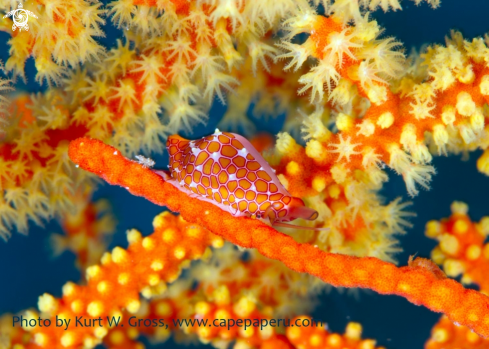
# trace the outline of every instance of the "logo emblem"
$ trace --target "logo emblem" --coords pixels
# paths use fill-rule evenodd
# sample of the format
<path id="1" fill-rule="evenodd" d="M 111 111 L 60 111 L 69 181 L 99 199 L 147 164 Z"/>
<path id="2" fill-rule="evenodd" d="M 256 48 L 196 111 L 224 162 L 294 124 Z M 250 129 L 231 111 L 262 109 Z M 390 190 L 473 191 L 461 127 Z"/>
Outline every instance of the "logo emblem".
<path id="1" fill-rule="evenodd" d="M 14 23 L 11 30 L 15 31 L 18 27 L 20 32 L 23 28 L 26 32 L 27 31 L 29 30 L 28 21 L 29 15 L 33 16 L 34 18 L 38 18 L 33 12 L 26 10 L 23 9 L 23 7 L 22 3 L 19 3 L 18 8 L 7 13 L 3 18 L 9 18 L 11 15 Z"/>

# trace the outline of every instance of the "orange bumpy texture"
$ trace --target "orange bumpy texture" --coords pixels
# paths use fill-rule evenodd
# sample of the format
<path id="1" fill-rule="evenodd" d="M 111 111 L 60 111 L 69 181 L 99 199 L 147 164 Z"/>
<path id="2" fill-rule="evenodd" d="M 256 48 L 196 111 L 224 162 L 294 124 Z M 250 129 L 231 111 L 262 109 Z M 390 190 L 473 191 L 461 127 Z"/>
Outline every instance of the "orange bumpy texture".
<path id="1" fill-rule="evenodd" d="M 469 349 L 485 349 L 489 348 L 489 340 L 481 338 L 475 333 L 466 327 L 455 324 L 446 317 L 444 315 L 431 331 L 431 336 L 425 345 L 425 349 L 456 349 L 460 348 Z"/>
<path id="2" fill-rule="evenodd" d="M 361 340 L 362 326 L 357 323 L 349 322 L 346 328 L 345 334 L 342 336 L 336 333 L 332 333 L 323 327 L 291 327 L 287 328 L 286 335 L 289 340 L 294 344 L 296 348 L 312 349 L 320 347 L 321 348 L 329 348 L 333 349 L 337 348 L 360 349 L 386 349 L 383 347 L 377 347 L 374 340 L 365 339 Z M 300 317 L 292 320 L 292 321 L 303 320 L 313 320 L 308 317 Z"/>
<path id="3" fill-rule="evenodd" d="M 477 284 L 483 293 L 489 293 L 489 280 L 487 276 L 489 275 L 489 244 L 484 242 L 489 233 L 489 217 L 484 217 L 477 223 L 472 222 L 468 214 L 468 206 L 464 203 L 458 202 L 454 202 L 451 207 L 453 215 L 448 218 L 437 221 L 434 220 L 427 223 L 426 230 L 426 235 L 431 238 L 438 240 L 439 244 L 432 252 L 432 258 L 438 264 L 442 265 L 448 276 L 452 277 L 456 277 L 462 274 L 462 282 L 468 284 L 473 283 Z"/>
<path id="4" fill-rule="evenodd" d="M 184 194 L 150 170 L 123 157 L 118 150 L 93 139 L 81 138 L 70 143 L 69 156 L 79 166 L 104 178 L 107 182 L 125 187 L 134 195 L 142 196 L 157 204 L 166 206 L 174 212 L 179 212 L 185 220 L 198 224 L 233 243 L 246 248 L 254 248 L 267 257 L 281 261 L 290 268 L 296 271 L 310 273 L 335 286 L 369 288 L 383 294 L 394 294 L 399 295 L 418 305 L 424 305 L 434 311 L 445 313 L 451 320 L 467 326 L 483 336 L 489 337 L 489 297 L 471 289 L 466 289 L 454 280 L 440 278 L 429 269 L 421 267 L 401 267 L 370 257 L 362 258 L 326 253 L 308 244 L 299 244 L 291 238 L 256 220 L 241 217 L 237 218 L 224 212 L 214 205 L 191 198 Z"/>
<path id="5" fill-rule="evenodd" d="M 489 244 L 484 242 L 489 232 L 489 217 L 484 217 L 478 222 L 472 222 L 468 214 L 468 206 L 462 202 L 454 202 L 451 206 L 452 215 L 439 221 L 433 220 L 427 223 L 425 236 L 438 240 L 439 244 L 433 250 L 431 254 L 433 261 L 442 266 L 449 277 L 456 277 L 462 274 L 462 282 L 468 284 L 476 284 L 482 293 L 487 294 L 489 290 L 489 285 L 487 276 L 489 272 Z M 442 317 L 432 330 L 432 334 L 426 345 L 426 349 L 449 348 L 489 348 L 489 340 L 481 338 L 467 328 L 452 322 L 447 317 Z"/>
<path id="6" fill-rule="evenodd" d="M 148 301 L 141 301 L 140 309 L 134 314 L 126 310 L 112 313 L 114 325 L 97 330 L 98 339 L 103 336 L 103 341 L 109 348 L 142 348 L 138 340 L 140 333 L 148 336 L 152 342 L 164 342 L 172 333 L 177 341 L 182 336 L 188 338 L 194 336 L 204 343 L 208 343 L 215 346 L 228 345 L 235 342 L 238 347 L 251 345 L 256 348 L 270 349 L 299 348 L 315 348 L 325 344 L 332 348 L 355 349 L 375 349 L 377 344 L 374 340 L 361 338 L 362 326 L 357 323 L 349 323 L 343 336 L 329 331 L 324 323 L 314 321 L 308 316 L 293 317 L 305 309 L 304 305 L 308 303 L 312 306 L 310 287 L 305 288 L 301 285 L 309 276 L 292 271 L 279 262 L 263 258 L 259 253 L 251 252 L 248 260 L 242 260 L 243 254 L 230 244 L 224 248 L 216 250 L 210 262 L 203 261 L 190 269 L 191 278 L 184 278 L 175 282 L 162 294 Z M 0 318 L 0 331 L 10 339 L 11 345 L 28 343 L 33 337 L 29 332 L 32 328 L 11 327 L 11 315 Z M 89 347 L 96 342 L 89 335 L 84 338 L 84 347 Z M 46 294 L 41 298 L 40 307 L 46 307 Z M 288 326 L 284 334 L 280 334 L 281 326 Z M 207 326 L 198 325 L 197 321 L 207 321 Z M 24 316 L 33 316 L 33 312 L 26 312 Z M 193 321 L 193 325 L 187 325 L 186 321 Z M 276 318 L 281 318 L 283 323 L 278 322 Z M 285 313 L 288 320 L 282 320 Z M 155 321 L 158 326 L 151 326 Z M 169 217 L 167 213 L 161 216 Z"/>
<path id="7" fill-rule="evenodd" d="M 129 248 L 125 249 L 118 247 L 114 248 L 111 253 L 106 252 L 101 260 L 101 264 L 89 267 L 86 272 L 87 286 L 80 286 L 70 282 L 63 286 L 63 297 L 59 300 L 48 294 L 41 295 L 38 305 L 42 318 L 51 317 L 54 324 L 56 317 L 69 320 L 75 325 L 76 316 L 82 316 L 89 321 L 101 317 L 103 326 L 99 327 L 97 322 L 90 322 L 90 326 L 71 326 L 66 331 L 57 326 L 44 327 L 38 326 L 29 329 L 33 339 L 25 347 L 62 348 L 77 348 L 81 346 L 92 347 L 98 344 L 108 334 L 106 316 L 122 316 L 121 310 L 124 309 L 131 314 L 137 313 L 141 308 L 140 293 L 149 298 L 162 293 L 166 290 L 166 283 L 176 280 L 182 268 L 187 266 L 191 260 L 202 258 L 205 253 L 209 254 L 208 246 L 222 247 L 222 239 L 199 227 L 167 212 L 155 217 L 153 224 L 155 230 L 152 235 L 143 238 L 139 232 L 132 230 L 128 232 Z M 36 314 L 31 312 L 24 316 L 37 318 Z"/>

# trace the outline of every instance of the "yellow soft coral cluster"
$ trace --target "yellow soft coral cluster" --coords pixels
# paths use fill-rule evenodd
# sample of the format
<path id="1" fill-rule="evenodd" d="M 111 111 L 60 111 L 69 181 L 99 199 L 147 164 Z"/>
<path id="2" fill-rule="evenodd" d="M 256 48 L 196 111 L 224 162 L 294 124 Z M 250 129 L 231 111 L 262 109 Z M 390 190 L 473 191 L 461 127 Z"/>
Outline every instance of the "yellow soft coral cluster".
<path id="1" fill-rule="evenodd" d="M 11 54 L 5 69 L 23 76 L 25 59 L 34 56 L 38 72 L 36 76 L 38 81 L 54 81 L 57 86 L 40 95 L 15 97 L 14 103 L 19 106 L 10 123 L 0 149 L 2 165 L 1 185 L 6 191 L 2 202 L 3 210 L 9 213 L 0 227 L 1 235 L 6 237 L 14 225 L 20 231 L 26 231 L 28 219 L 39 221 L 70 209 L 69 202 L 62 202 L 62 197 L 88 179 L 79 173 L 72 175 L 73 166 L 63 163 L 64 143 L 82 135 L 98 138 L 118 146 L 125 154 L 134 155 L 140 152 L 163 151 L 163 138 L 170 133 L 190 129 L 194 124 L 207 122 L 207 111 L 215 94 L 224 102 L 224 92 L 239 84 L 236 74 L 244 56 L 250 57 L 252 71 L 269 67 L 269 58 L 273 58 L 277 50 L 265 35 L 270 30 L 277 30 L 280 25 L 280 18 L 295 8 L 294 3 L 285 1 L 264 12 L 260 3 L 249 2 L 247 8 L 238 10 L 241 4 L 215 6 L 201 2 L 151 2 L 115 1 L 109 4 L 113 22 L 124 28 L 126 39 L 117 41 L 117 46 L 106 53 L 92 38 L 103 34 L 100 29 L 105 11 L 100 8 L 100 3 L 90 3 L 85 1 L 44 3 L 38 0 L 29 10 L 41 15 L 29 32 L 16 32 L 11 40 Z M 2 5 L 6 10 L 13 8 L 13 4 L 7 2 Z M 10 32 L 11 23 L 5 23 L 3 29 Z M 226 25 L 229 17 L 235 16 L 231 26 Z M 46 184 L 40 185 L 37 175 L 45 180 Z M 25 207 L 25 212 L 12 212 L 20 207 Z M 80 68 L 79 62 L 88 64 Z"/>
<path id="2" fill-rule="evenodd" d="M 27 197 L 38 196 L 37 201 L 52 202 L 49 210 L 38 204 L 20 217 L 9 219 L 3 231 L 6 237 L 10 226 L 17 225 L 18 230 L 25 230 L 27 218 L 35 219 L 51 217 L 53 213 L 66 210 L 68 203 L 58 201 L 60 191 L 65 192 L 84 180 L 72 177 L 70 165 L 60 165 L 51 147 L 59 149 L 63 139 L 70 140 L 82 134 L 104 140 L 117 146 L 126 154 L 133 155 L 140 151 L 162 151 L 162 137 L 171 132 L 189 128 L 196 122 L 205 122 L 209 103 L 215 94 L 224 102 L 223 90 L 240 85 L 230 97 L 230 105 L 222 123 L 226 128 L 244 117 L 248 106 L 255 100 L 258 115 L 291 110 L 286 127 L 298 129 L 301 114 L 304 119 L 301 129 L 307 142 L 304 164 L 282 160 L 278 175 L 285 184 L 293 180 L 300 190 L 291 192 L 300 197 L 315 196 L 331 184 L 346 185 L 357 170 L 354 189 L 349 191 L 346 206 L 351 212 L 342 213 L 330 224 L 338 228 L 341 221 L 366 229 L 386 217 L 372 210 L 357 223 L 357 213 L 370 206 L 381 206 L 364 183 L 368 181 L 376 190 L 388 178 L 380 168 L 385 162 L 404 176 L 410 193 L 416 194 L 415 182 L 426 186 L 433 169 L 421 163 L 429 162 L 430 156 L 422 142 L 410 133 L 413 125 L 400 120 L 396 126 L 398 98 L 387 89 L 386 81 L 400 78 L 405 59 L 394 39 L 380 39 L 381 28 L 367 17 L 356 18 L 357 26 L 344 25 L 339 14 L 328 18 L 317 14 L 315 8 L 305 1 L 295 3 L 280 1 L 275 4 L 247 3 L 116 1 L 109 6 L 113 21 L 127 31 L 125 43 L 119 40 L 116 47 L 106 53 L 96 49 L 89 66 L 73 68 L 59 85 L 64 87 L 50 89 L 47 93 L 18 101 L 28 108 L 29 118 L 18 115 L 12 124 L 28 128 L 17 137 L 18 127 L 11 127 L 7 133 L 4 159 L 9 158 L 29 168 L 38 167 L 52 183 L 63 182 L 55 188 L 33 186 Z M 89 5 L 78 1 L 70 13 L 81 26 L 76 33 L 85 38 L 90 33 L 99 35 L 102 11 L 97 4 Z M 402 230 L 403 220 L 393 220 L 386 229 L 377 230 L 386 259 L 395 250 L 388 235 Z M 3 179 L 11 184 L 14 180 L 24 187 L 30 186 L 32 175 L 21 168 L 11 170 L 8 165 Z M 67 9 L 60 10 L 57 3 L 47 8 L 40 2 L 36 9 L 58 23 L 68 19 Z M 275 46 L 269 35 L 282 27 L 290 33 Z M 296 44 L 290 39 L 303 32 L 315 32 L 302 44 Z M 334 119 L 340 134 L 333 135 L 326 124 Z M 92 24 L 79 13 L 85 6 L 89 6 Z M 314 105 L 293 93 L 297 88 L 300 93 L 308 92 Z M 320 63 L 310 71 L 305 62 L 313 57 Z M 324 198 L 310 199 L 326 213 Z M 32 41 L 29 34 L 15 36 L 15 42 Z M 13 200 L 5 200 L 5 210 L 20 206 Z M 384 142 L 393 132 L 398 134 L 398 141 Z M 44 159 L 58 167 L 52 172 Z M 303 168 L 315 166 L 314 176 Z M 84 44 L 75 40 L 72 46 L 83 51 L 79 46 Z M 389 109 L 382 113 L 372 110 L 380 103 L 378 108 Z M 345 211 L 340 203 L 333 210 Z M 279 144 L 277 150 L 291 150 Z M 273 63 L 284 59 L 285 65 Z M 45 31 L 54 30 L 52 26 L 46 26 Z M 38 50 L 31 50 L 35 58 Z M 19 59 L 16 53 L 10 59 Z"/>
<path id="3" fill-rule="evenodd" d="M 308 148 L 305 149 L 286 133 L 281 133 L 278 137 L 273 161 L 279 159 L 276 166 L 279 178 L 292 195 L 303 197 L 308 206 L 318 211 L 319 215 L 317 220 L 322 226 L 329 227 L 331 230 L 314 232 L 307 231 L 297 232 L 298 238 L 318 246 L 323 249 L 331 252 L 362 256 L 375 256 L 385 260 L 391 260 L 394 253 L 399 251 L 394 238 L 395 234 L 403 233 L 410 225 L 408 218 L 414 214 L 405 210 L 411 203 L 402 203 L 400 197 L 385 205 L 376 193 L 381 187 L 381 183 L 387 179 L 387 175 L 380 169 L 368 173 L 358 170 L 354 171 L 351 176 L 339 166 L 333 165 L 330 171 L 334 178 L 317 168 L 315 161 L 308 156 Z M 330 132 L 324 127 L 314 127 L 314 132 L 329 134 Z M 310 148 L 314 141 L 309 141 L 308 145 Z M 311 223 L 303 221 L 303 226 Z M 321 143 L 315 142 L 320 147 Z"/>
<path id="4" fill-rule="evenodd" d="M 299 182 L 310 188 L 321 180 L 326 183 L 345 181 L 349 177 L 355 177 L 355 171 L 360 170 L 366 174 L 365 179 L 373 184 L 380 184 L 388 178 L 379 171 L 386 165 L 404 177 L 408 192 L 412 196 L 418 194 L 417 184 L 427 189 L 434 170 L 431 165 L 432 153 L 446 154 L 486 147 L 484 106 L 486 102 L 485 77 L 488 73 L 484 58 L 487 47 L 483 39 L 464 40 L 460 33 L 453 33 L 445 46 L 437 45 L 430 47 L 417 64 L 408 66 L 402 53 L 396 49 L 400 44 L 391 38 L 379 39 L 381 30 L 375 21 L 369 21 L 368 16 L 358 20 L 356 26 L 344 27 L 335 15 L 328 18 L 316 15 L 309 9 L 305 9 L 306 16 L 289 19 L 287 27 L 291 37 L 304 32 L 310 34 L 306 41 L 300 45 L 289 44 L 285 58 L 292 57 L 298 67 L 309 57 L 314 57 L 319 63 L 298 80 L 305 86 L 298 92 L 309 91 L 311 102 L 321 105 L 328 104 L 331 108 L 338 133 L 332 134 L 326 130 L 318 134 L 318 121 L 316 114 L 311 114 L 306 123 L 307 144 L 304 152 L 314 163 L 314 175 L 296 170 L 300 175 Z M 285 163 L 283 167 L 293 169 L 292 165 Z M 428 67 L 421 70 L 421 64 Z"/>
<path id="5" fill-rule="evenodd" d="M 12 90 L 13 89 L 10 84 L 10 80 L 0 79 L 0 93 L 2 93 L 0 96 L 0 140 L 4 135 L 4 128 L 5 126 L 8 122 L 8 116 L 9 116 L 7 108 L 9 104 L 9 100 L 2 94 L 4 94 Z"/>
<path id="6" fill-rule="evenodd" d="M 0 30 L 11 33 L 9 58 L 3 70 L 15 77 L 25 77 L 24 64 L 32 56 L 37 70 L 35 81 L 49 86 L 45 92 L 29 95 L 21 93 L 11 96 L 10 118 L 5 117 L 6 98 L 0 95 L 0 236 L 7 239 L 13 230 L 27 232 L 29 219 L 37 224 L 58 216 L 68 236 L 57 243 L 76 252 L 81 267 L 93 264 L 103 248 L 97 235 L 112 230 L 110 219 L 95 221 L 96 207 L 88 201 L 96 186 L 93 175 L 76 168 L 67 155 L 69 142 L 84 136 L 112 144 L 110 161 L 103 152 L 77 163 L 110 181 L 116 177 L 130 191 L 152 198 L 132 161 L 120 166 L 120 154 L 132 157 L 140 153 L 163 152 L 165 137 L 209 122 L 209 110 L 214 100 L 229 104 L 219 126 L 229 131 L 240 127 L 252 136 L 254 128 L 246 113 L 251 109 L 255 117 L 288 115 L 274 147 L 263 154 L 287 190 L 319 213 L 316 221 L 298 223 L 313 230 L 287 230 L 300 245 L 275 234 L 276 241 L 267 241 L 269 237 L 227 232 L 234 221 L 213 215 L 215 230 L 239 245 L 258 247 L 265 255 L 282 259 L 289 267 L 315 274 L 337 285 L 361 285 L 386 293 L 395 293 L 459 318 L 485 332 L 480 309 L 473 309 L 483 296 L 463 290 L 427 260 L 416 259 L 402 270 L 376 260 L 392 261 L 399 249 L 394 235 L 410 228 L 408 204 L 399 198 L 385 204 L 378 193 L 388 178 L 386 167 L 403 177 L 410 197 L 419 194 L 419 187 L 427 189 L 434 173 L 432 157 L 484 149 L 477 165 L 480 171 L 489 175 L 489 147 L 486 123 L 489 88 L 489 51 L 487 38 L 466 39 L 454 31 L 444 45 L 436 44 L 406 59 L 401 42 L 383 35 L 383 28 L 365 11 L 402 9 L 400 0 L 262 0 L 115 0 L 105 7 L 98 1 L 33 0 L 22 4 L 39 18 L 30 18 L 30 30 L 11 32 L 12 19 L 1 19 Z M 201 227 L 166 214 L 156 217 L 154 235 L 144 238 L 135 230 L 128 232 L 129 250 L 118 247 L 102 256 L 102 262 L 86 269 L 87 286 L 65 285 L 61 300 L 46 294 L 39 299 L 40 312 L 70 318 L 79 313 L 91 316 L 122 314 L 125 322 L 130 314 L 137 313 L 143 318 L 215 317 L 219 314 L 228 318 L 291 316 L 307 312 L 312 289 L 321 283 L 251 251 L 249 261 L 240 260 L 235 251 L 226 250 L 209 263 L 196 267 L 190 274 L 199 287 L 183 283 L 165 295 L 166 283 L 174 281 L 190 260 L 210 256 L 209 246 L 220 247 L 224 242 Z M 441 240 L 432 257 L 451 278 L 463 273 L 463 282 L 477 282 L 486 293 L 486 222 L 470 223 L 463 204 L 453 204 L 454 215 L 446 222 L 430 222 L 426 235 Z M 311 331 L 292 329 L 262 333 L 188 328 L 184 331 L 218 347 L 237 339 L 236 347 L 334 347 L 375 348 L 374 341 L 360 339 L 360 325 L 349 324 L 344 338 L 323 328 Z M 35 327 L 22 336 L 15 328 L 10 333 L 11 343 L 28 347 L 91 347 L 102 342 L 113 348 L 141 347 L 136 338 L 139 331 L 164 340 L 174 329 L 151 331 L 140 328 L 135 331 L 104 327 L 95 331 L 83 330 L 63 333 Z M 428 295 L 417 289 L 416 276 L 435 290 L 470 297 L 470 313 L 460 314 L 438 291 Z M 124 32 L 111 49 L 106 49 L 98 41 L 108 20 Z M 330 256 L 344 275 L 327 274 L 323 256 Z M 391 272 L 393 277 L 370 280 L 379 264 Z M 18 7 L 18 2 L 3 0 L 0 7 L 5 13 Z M 176 207 L 176 194 L 158 194 Z M 314 263 L 304 263 L 298 251 L 307 251 Z M 369 259 L 333 258 L 331 252 Z M 4 80 L 0 81 L 0 92 L 7 92 L 11 86 Z M 247 221 L 257 231 L 271 231 Z M 131 165 L 131 176 L 120 180 Z M 151 301 L 139 301 L 139 291 Z M 426 0 L 434 8 L 440 1 Z M 157 180 L 148 175 L 148 184 Z"/>
<path id="7" fill-rule="evenodd" d="M 77 134 L 81 135 L 85 133 L 86 129 L 78 127 L 67 128 L 68 111 L 55 91 L 52 90 L 41 96 L 31 96 L 21 95 L 13 100 L 11 107 L 15 112 L 8 119 L 5 129 L 5 133 L 0 146 L 0 209 L 2 220 L 0 220 L 0 237 L 8 238 L 14 229 L 23 233 L 27 233 L 29 220 L 39 224 L 57 214 L 62 214 L 76 210 L 75 195 L 87 195 L 87 191 L 92 191 L 91 179 L 85 174 L 80 172 L 74 172 L 74 168 L 66 154 L 69 139 Z M 34 100 L 38 102 L 37 106 L 30 103 Z"/>
<path id="8" fill-rule="evenodd" d="M 10 48 L 10 57 L 6 62 L 5 69 L 25 79 L 24 65 L 30 56 L 34 57 L 37 72 L 36 81 L 41 83 L 45 82 L 50 85 L 54 83 L 59 84 L 68 70 L 90 61 L 97 60 L 105 49 L 94 39 L 103 35 L 101 27 L 105 22 L 103 18 L 105 11 L 101 7 L 102 3 L 80 0 L 70 1 L 60 0 L 48 1 L 40 0 L 32 2 L 25 2 L 24 9 L 34 13 L 37 17 L 31 16 L 29 21 L 30 31 L 24 32 L 14 32 L 13 37 L 9 40 Z M 2 0 L 0 4 L 0 9 L 6 12 L 17 8 L 18 1 Z M 12 29 L 13 17 L 0 23 L 0 30 L 5 31 Z"/>

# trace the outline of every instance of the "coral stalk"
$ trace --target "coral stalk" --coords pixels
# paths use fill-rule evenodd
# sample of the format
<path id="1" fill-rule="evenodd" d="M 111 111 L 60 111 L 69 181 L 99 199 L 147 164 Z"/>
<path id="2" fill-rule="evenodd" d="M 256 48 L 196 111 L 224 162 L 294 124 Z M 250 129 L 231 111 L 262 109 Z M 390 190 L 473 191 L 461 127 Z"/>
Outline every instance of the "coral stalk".
<path id="1" fill-rule="evenodd" d="M 71 142 L 69 148 L 69 157 L 80 167 L 101 177 L 111 184 L 126 187 L 133 195 L 142 196 L 156 204 L 166 206 L 172 211 L 179 212 L 186 221 L 198 224 L 229 241 L 242 247 L 255 248 L 261 253 L 269 258 L 281 261 L 291 269 L 317 276 L 325 282 L 335 286 L 369 288 L 381 294 L 392 294 L 402 296 L 417 305 L 423 305 L 434 311 L 444 313 L 453 321 L 466 326 L 482 336 L 489 337 L 489 297 L 474 290 L 466 289 L 456 281 L 446 278 L 440 278 L 438 274 L 420 264 L 415 266 L 397 267 L 393 264 L 371 257 L 361 258 L 337 254 L 326 253 L 311 245 L 298 243 L 288 236 L 277 231 L 258 220 L 242 217 L 234 217 L 211 204 L 189 197 L 165 181 L 160 176 L 148 169 L 122 156 L 118 150 L 99 141 L 87 138 L 80 138 Z"/>
<path id="2" fill-rule="evenodd" d="M 53 324 L 56 318 L 63 318 L 75 325 L 64 330 L 57 326 L 36 326 L 30 329 L 33 334 L 33 344 L 43 348 L 81 348 L 92 348 L 99 344 L 108 332 L 107 316 L 122 316 L 121 310 L 124 309 L 131 314 L 137 313 L 141 308 L 140 293 L 147 299 L 163 293 L 166 289 L 166 283 L 175 281 L 181 273 L 181 269 L 188 266 L 192 260 L 203 258 L 210 254 L 209 246 L 220 247 L 223 243 L 222 239 L 197 226 L 172 215 L 168 211 L 156 216 L 153 222 L 155 232 L 151 235 L 143 238 L 137 230 L 128 231 L 127 236 L 129 244 L 128 248 L 115 247 L 111 253 L 105 252 L 100 264 L 89 267 L 86 272 L 87 285 L 82 286 L 69 282 L 63 286 L 63 298 L 57 299 L 46 293 L 39 298 L 38 306 L 43 318 L 51 317 Z M 90 321 L 99 321 L 76 327 L 76 316 L 86 318 Z M 30 318 L 37 318 L 36 314 L 29 312 L 23 317 Z"/>
<path id="3" fill-rule="evenodd" d="M 465 327 L 455 324 L 443 315 L 442 317 L 432 330 L 430 339 L 425 343 L 425 349 L 455 349 L 459 348 L 470 349 L 482 349 L 489 348 L 489 340 L 480 338 L 479 336 Z"/>
<path id="4" fill-rule="evenodd" d="M 434 220 L 429 222 L 426 227 L 426 236 L 439 240 L 439 245 L 433 250 L 431 254 L 433 261 L 440 265 L 448 276 L 453 277 L 457 277 L 462 274 L 462 283 L 470 284 L 471 283 L 477 284 L 482 293 L 488 294 L 489 290 L 489 281 L 487 277 L 489 272 L 489 243 L 484 243 L 489 233 L 489 217 L 483 217 L 478 223 L 472 222 L 468 214 L 468 205 L 461 202 L 455 202 L 451 204 L 452 215 L 448 218 L 438 221 Z"/>

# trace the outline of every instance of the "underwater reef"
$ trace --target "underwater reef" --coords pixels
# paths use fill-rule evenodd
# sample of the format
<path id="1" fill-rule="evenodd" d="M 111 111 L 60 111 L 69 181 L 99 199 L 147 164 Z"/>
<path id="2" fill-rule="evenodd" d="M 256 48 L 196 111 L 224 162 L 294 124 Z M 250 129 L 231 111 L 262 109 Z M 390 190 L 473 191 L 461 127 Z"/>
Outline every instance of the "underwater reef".
<path id="1" fill-rule="evenodd" d="M 23 280 L 3 282 L 0 328 L 0 348 L 135 348 L 195 345 L 237 349 L 326 348 L 357 349 L 404 348 L 379 325 L 383 338 L 369 335 L 377 320 L 361 321 L 347 314 L 342 320 L 344 331 L 326 324 L 324 303 L 342 306 L 345 298 L 356 298 L 357 307 L 392 295 L 406 302 L 383 306 L 398 325 L 406 338 L 418 336 L 415 319 L 403 314 L 408 307 L 437 314 L 423 341 L 426 349 L 489 348 L 489 209 L 486 189 L 489 178 L 489 35 L 469 37 L 456 30 L 447 31 L 444 43 L 424 42 L 411 50 L 382 27 L 383 16 L 417 5 L 434 18 L 444 5 L 438 0 L 123 0 L 100 2 L 94 0 L 0 0 L 3 49 L 0 85 L 0 235 L 1 250 L 11 253 L 2 266 Z M 59 269 L 36 269 L 37 256 L 32 249 L 79 272 L 60 273 L 61 286 L 48 280 Z M 36 285 L 37 303 L 18 303 L 27 279 Z M 32 265 L 33 275 L 22 273 L 9 264 L 16 253 Z M 423 248 L 404 241 L 418 229 L 424 223 Z M 479 193 L 479 202 L 463 202 L 465 196 L 447 201 L 450 193 L 472 192 Z M 435 185 L 444 172 L 460 176 L 456 184 Z M 19 234 L 26 234 L 24 247 L 10 248 Z M 29 241 L 42 241 L 32 235 L 41 235 L 50 243 L 27 247 Z M 152 232 L 141 229 L 142 220 L 152 221 Z M 423 205 L 418 198 L 430 192 L 436 193 Z M 475 208 L 477 219 L 469 216 L 469 205 Z M 483 11 L 467 5 L 464 11 Z M 124 204 L 125 214 L 115 213 Z M 103 195 L 115 189 L 118 195 Z"/>

